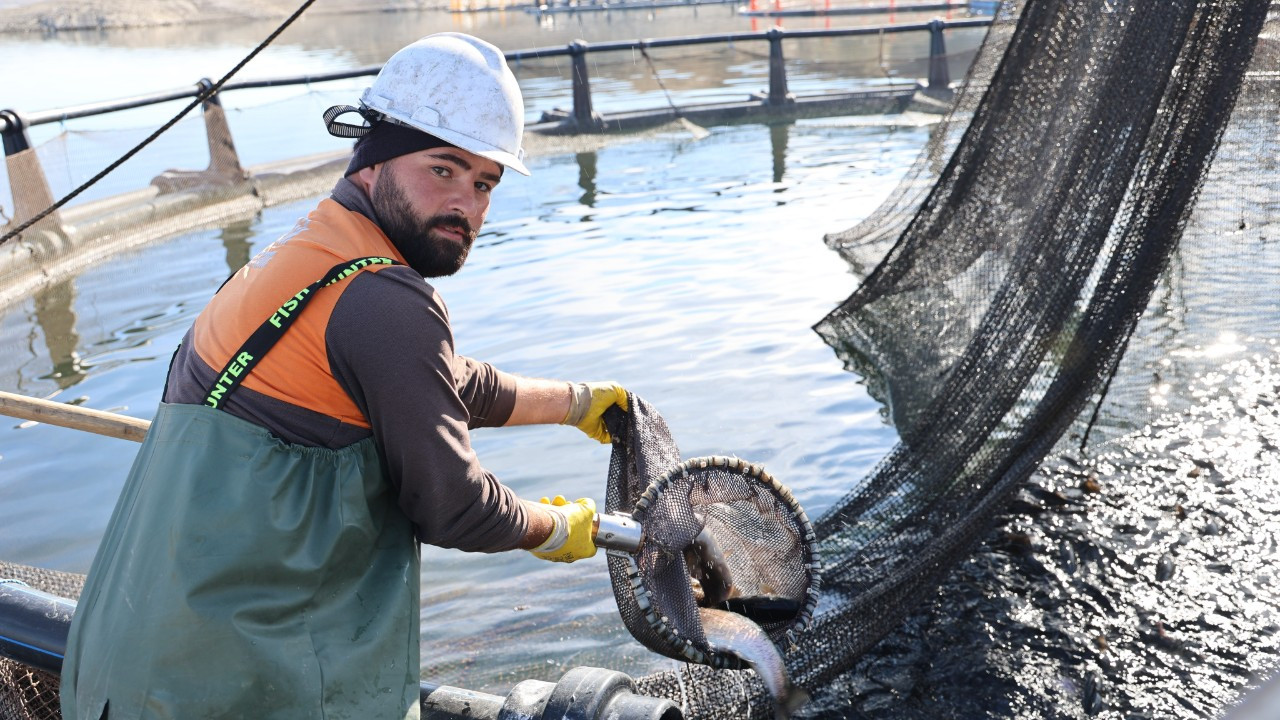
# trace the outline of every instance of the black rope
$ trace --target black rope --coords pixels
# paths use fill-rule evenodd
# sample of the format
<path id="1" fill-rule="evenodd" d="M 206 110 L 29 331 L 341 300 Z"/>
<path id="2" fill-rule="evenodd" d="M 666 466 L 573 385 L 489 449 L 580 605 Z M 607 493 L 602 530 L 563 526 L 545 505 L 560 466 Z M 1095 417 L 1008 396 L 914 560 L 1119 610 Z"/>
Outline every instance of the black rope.
<path id="1" fill-rule="evenodd" d="M 709 131 L 684 117 L 681 111 L 676 105 L 662 80 L 652 59 L 648 54 L 645 43 L 641 42 L 638 49 L 647 62 L 653 77 L 663 92 L 676 120 L 680 122 L 696 139 L 701 139 L 709 135 Z"/>
<path id="2" fill-rule="evenodd" d="M 647 51 L 645 44 L 642 42 L 639 46 L 640 53 L 647 62 L 653 77 L 665 95 L 669 105 L 678 119 L 680 117 L 680 113 L 665 85 L 661 79 L 654 63 Z"/>
<path id="3" fill-rule="evenodd" d="M 0 246 L 59 209 L 128 160 L 186 116 L 190 111 L 217 93 L 226 82 L 272 42 L 308 8 L 313 4 L 316 0 L 305 0 L 300 7 L 263 41 L 219 80 L 200 91 L 192 102 L 157 130 L 93 177 L 41 212 L 34 216 L 0 238 Z"/>
<path id="4" fill-rule="evenodd" d="M 1109 392 L 1110 387 L 1116 373 L 1116 367 L 1113 366 L 1112 371 L 1108 376 L 1100 395 L 1095 405 L 1082 436 L 1079 447 L 1081 453 L 1084 453 L 1092 430 L 1099 417 L 1101 409 Z"/>

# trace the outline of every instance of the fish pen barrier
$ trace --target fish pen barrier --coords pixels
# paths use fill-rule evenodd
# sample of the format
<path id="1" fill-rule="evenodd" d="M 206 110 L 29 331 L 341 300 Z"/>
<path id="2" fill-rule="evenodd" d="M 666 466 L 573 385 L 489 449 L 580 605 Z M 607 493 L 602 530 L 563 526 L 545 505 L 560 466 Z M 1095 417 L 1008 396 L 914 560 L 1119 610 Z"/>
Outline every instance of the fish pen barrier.
<path id="1" fill-rule="evenodd" d="M 204 78 L 190 88 L 120 100 L 39 112 L 0 111 L 0 129 L 12 198 L 12 210 L 0 232 L 0 307 L 27 296 L 40 287 L 123 249 L 194 227 L 215 225 L 232 218 L 245 217 L 265 207 L 318 194 L 328 189 L 344 166 L 350 150 L 284 160 L 250 168 L 243 165 L 220 98 L 230 93 L 267 88 L 308 87 L 377 75 L 380 64 L 342 71 L 226 83 L 219 93 L 205 96 L 213 83 Z M 573 42 L 567 46 L 510 51 L 505 56 L 513 65 L 536 60 L 570 58 L 573 106 L 568 111 L 551 111 L 526 126 L 526 143 L 535 153 L 538 147 L 558 147 L 554 137 L 640 131 L 682 118 L 702 124 L 787 121 L 802 117 L 900 112 L 914 101 L 925 110 L 942 110 L 951 87 L 944 36 L 949 29 L 984 28 L 990 19 L 968 19 L 876 27 L 791 31 L 774 28 L 767 31 L 600 43 Z M 49 212 L 57 199 L 27 131 L 32 127 L 121 112 L 200 97 L 208 165 L 203 170 L 164 170 L 146 186 Z M 768 44 L 768 93 L 740 101 L 667 107 L 603 114 L 595 110 L 587 57 L 603 53 L 645 53 L 663 48 Z M 798 97 L 789 91 L 783 42 L 835 38 L 876 37 L 903 33 L 927 33 L 930 37 L 929 76 L 919 81 L 874 84 L 865 90 Z"/>

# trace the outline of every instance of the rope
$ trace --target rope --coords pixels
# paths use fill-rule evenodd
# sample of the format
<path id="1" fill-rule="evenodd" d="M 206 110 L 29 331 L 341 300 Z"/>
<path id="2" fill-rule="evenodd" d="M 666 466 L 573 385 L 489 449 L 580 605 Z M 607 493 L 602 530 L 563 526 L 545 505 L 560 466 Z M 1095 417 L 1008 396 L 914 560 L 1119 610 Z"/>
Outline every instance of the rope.
<path id="1" fill-rule="evenodd" d="M 663 92 L 669 105 L 675 114 L 677 118 L 680 117 L 680 113 L 665 85 L 661 79 L 654 63 L 647 51 L 645 44 L 641 43 L 639 49 L 641 54 L 647 62 L 653 77 Z"/>
<path id="2" fill-rule="evenodd" d="M 710 135 L 709 131 L 684 117 L 679 109 L 675 104 L 660 76 L 653 61 L 647 52 L 646 45 L 642 42 L 639 46 L 640 53 L 647 62 L 654 79 L 662 90 L 673 113 L 676 120 L 682 124 L 693 136 L 695 140 L 700 140 Z"/>
<path id="3" fill-rule="evenodd" d="M 52 213 L 58 210 L 135 155 L 187 115 L 193 109 L 217 93 L 226 82 L 269 45 L 307 9 L 313 4 L 316 0 L 305 0 L 299 8 L 274 31 L 218 81 L 203 88 L 190 103 L 175 116 L 158 129 L 100 172 L 41 212 L 34 216 L 0 238 L 0 245 L 17 236 Z"/>

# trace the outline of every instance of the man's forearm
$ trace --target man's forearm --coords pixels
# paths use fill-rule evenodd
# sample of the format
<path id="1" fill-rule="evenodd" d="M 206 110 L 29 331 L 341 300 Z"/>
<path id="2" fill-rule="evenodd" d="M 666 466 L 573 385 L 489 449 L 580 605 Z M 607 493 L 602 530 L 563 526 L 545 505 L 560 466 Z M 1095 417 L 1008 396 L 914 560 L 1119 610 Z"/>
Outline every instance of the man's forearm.
<path id="1" fill-rule="evenodd" d="M 514 407 L 505 425 L 557 424 L 563 422 L 569 411 L 572 394 L 570 383 L 562 381 L 517 377 L 516 398 Z"/>
<path id="2" fill-rule="evenodd" d="M 553 521 L 550 516 L 547 507 L 539 503 L 526 500 L 523 500 L 528 520 L 528 528 L 518 547 L 527 550 L 537 547 L 548 539 L 553 527 Z"/>

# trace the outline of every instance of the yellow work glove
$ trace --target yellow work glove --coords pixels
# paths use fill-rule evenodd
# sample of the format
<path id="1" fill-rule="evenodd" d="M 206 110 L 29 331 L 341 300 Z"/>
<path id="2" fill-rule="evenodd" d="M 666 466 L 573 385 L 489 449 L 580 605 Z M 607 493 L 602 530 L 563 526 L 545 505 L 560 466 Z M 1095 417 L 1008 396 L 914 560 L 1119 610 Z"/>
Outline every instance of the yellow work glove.
<path id="1" fill-rule="evenodd" d="M 529 551 L 534 555 L 545 560 L 568 563 L 594 556 L 596 551 L 593 535 L 593 527 L 596 510 L 595 502 L 588 498 L 583 498 L 571 503 L 562 496 L 557 495 L 552 501 L 544 497 L 539 501 L 546 506 L 553 521 L 553 529 L 547 540 Z"/>
<path id="2" fill-rule="evenodd" d="M 602 419 L 602 414 L 616 403 L 622 410 L 627 411 L 627 391 L 615 382 L 571 383 L 571 401 L 569 411 L 561 424 L 575 426 L 590 437 L 603 444 L 609 444 L 612 439 Z"/>

